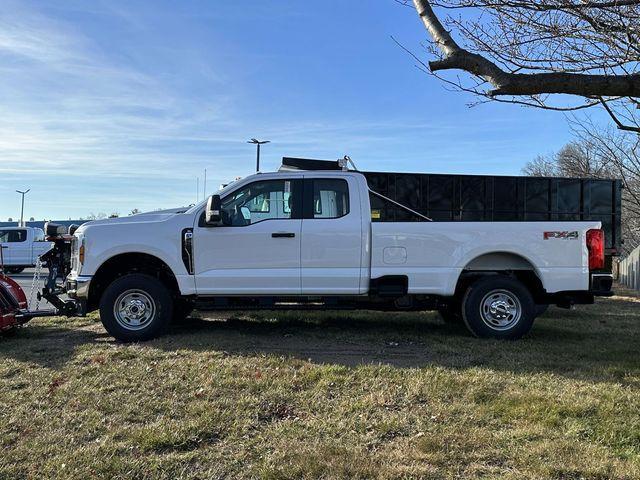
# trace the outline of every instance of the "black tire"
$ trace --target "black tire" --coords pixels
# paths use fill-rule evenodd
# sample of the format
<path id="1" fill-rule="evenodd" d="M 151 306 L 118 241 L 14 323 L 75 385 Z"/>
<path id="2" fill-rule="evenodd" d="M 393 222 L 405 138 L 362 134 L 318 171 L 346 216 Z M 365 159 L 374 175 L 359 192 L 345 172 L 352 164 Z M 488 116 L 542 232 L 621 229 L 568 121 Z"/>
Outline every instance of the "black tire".
<path id="1" fill-rule="evenodd" d="M 194 309 L 194 304 L 190 301 L 182 299 L 175 299 L 174 302 L 173 307 L 172 322 L 178 323 L 188 318 Z"/>
<path id="2" fill-rule="evenodd" d="M 24 271 L 25 267 L 5 267 L 6 272 L 9 274 L 18 274 Z"/>
<path id="3" fill-rule="evenodd" d="M 530 332 L 535 316 L 535 305 L 531 293 L 522 283 L 515 279 L 500 275 L 492 275 L 480 278 L 467 289 L 463 299 L 462 315 L 466 326 L 472 334 L 481 338 L 518 339 Z M 495 304 L 496 310 L 491 309 Z"/>
<path id="4" fill-rule="evenodd" d="M 535 316 L 538 317 L 542 315 L 548 310 L 549 306 L 548 304 L 536 304 L 535 307 Z"/>
<path id="5" fill-rule="evenodd" d="M 163 334 L 170 322 L 173 314 L 173 300 L 170 292 L 157 278 L 144 274 L 128 274 L 113 281 L 106 289 L 100 301 L 99 307 L 101 320 L 107 332 L 118 340 L 126 342 L 151 340 Z M 121 308 L 116 308 L 116 303 L 120 304 Z M 140 314 L 142 318 L 137 318 Z"/>
<path id="6" fill-rule="evenodd" d="M 462 319 L 461 307 L 458 305 L 452 305 L 438 309 L 438 312 L 443 321 L 447 324 L 456 325 L 462 324 L 463 320 Z"/>

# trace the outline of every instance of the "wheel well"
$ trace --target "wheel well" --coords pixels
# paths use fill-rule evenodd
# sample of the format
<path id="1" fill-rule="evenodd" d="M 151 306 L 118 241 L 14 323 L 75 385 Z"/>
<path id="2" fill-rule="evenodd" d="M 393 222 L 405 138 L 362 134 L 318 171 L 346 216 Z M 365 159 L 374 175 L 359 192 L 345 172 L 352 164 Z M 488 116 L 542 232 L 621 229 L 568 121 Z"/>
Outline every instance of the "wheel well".
<path id="1" fill-rule="evenodd" d="M 465 271 L 486 271 L 491 270 L 495 271 L 518 270 L 528 270 L 535 271 L 535 268 L 529 260 L 517 254 L 509 252 L 492 252 L 477 256 L 467 264 L 464 268 Z"/>
<path id="2" fill-rule="evenodd" d="M 470 285 L 480 277 L 488 275 L 504 275 L 509 276 L 518 280 L 525 285 L 534 297 L 534 301 L 538 299 L 542 300 L 546 292 L 540 279 L 536 273 L 535 268 L 531 262 L 522 256 L 508 252 L 494 252 L 481 255 L 470 261 L 465 267 L 457 282 L 454 296 L 459 299 Z"/>
<path id="3" fill-rule="evenodd" d="M 91 280 L 87 309 L 90 311 L 95 309 L 99 306 L 100 299 L 104 291 L 111 282 L 119 277 L 131 273 L 144 273 L 156 277 L 176 296 L 180 295 L 178 284 L 176 278 L 171 269 L 167 264 L 155 256 L 143 253 L 125 253 L 110 258 L 101 265 Z"/>

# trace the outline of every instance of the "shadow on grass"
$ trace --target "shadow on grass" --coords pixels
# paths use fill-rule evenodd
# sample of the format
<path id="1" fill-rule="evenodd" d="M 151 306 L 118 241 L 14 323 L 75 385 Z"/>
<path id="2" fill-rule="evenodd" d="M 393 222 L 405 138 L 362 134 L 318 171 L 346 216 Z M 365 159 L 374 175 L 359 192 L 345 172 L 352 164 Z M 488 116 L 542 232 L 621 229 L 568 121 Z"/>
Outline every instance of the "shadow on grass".
<path id="1" fill-rule="evenodd" d="M 553 308 L 537 321 L 528 337 L 516 342 L 481 340 L 470 337 L 463 325 L 444 324 L 435 312 L 415 313 L 343 312 L 292 312 L 206 313 L 206 319 L 190 318 L 171 327 L 167 335 L 144 345 L 165 350 L 220 351 L 239 356 L 278 355 L 323 364 L 336 364 L 350 367 L 366 364 L 383 364 L 400 368 L 416 368 L 433 365 L 449 368 L 483 367 L 517 373 L 546 372 L 585 380 L 626 382 L 637 381 L 640 365 L 637 349 L 640 342 L 640 303 L 637 299 L 616 297 L 601 301 L 596 305 L 569 311 Z M 112 341 L 100 327 L 91 325 L 93 321 L 82 319 L 57 325 L 53 323 L 35 324 L 21 331 L 11 339 L 0 339 L 0 357 L 9 357 L 56 369 L 72 358 L 77 348 Z"/>
<path id="2" fill-rule="evenodd" d="M 100 339 L 107 339 L 112 340 L 104 330 L 96 331 L 79 328 L 84 324 L 93 324 L 93 321 L 85 319 L 56 319 L 56 323 L 50 320 L 43 323 L 33 321 L 24 327 L 0 336 L 0 358 L 12 358 L 25 362 L 34 363 L 47 368 L 58 369 L 65 365 L 73 356 L 78 348 L 93 344 Z"/>
<path id="3" fill-rule="evenodd" d="M 479 340 L 470 336 L 463 325 L 444 324 L 436 313 L 325 312 L 259 312 L 233 316 L 207 315 L 213 318 L 228 318 L 219 320 L 191 318 L 179 325 L 174 325 L 169 335 L 153 342 L 156 347 L 171 350 L 179 348 L 224 351 L 231 355 L 282 355 L 312 362 L 350 366 L 377 363 L 403 368 L 437 365 L 449 368 L 483 367 L 520 373 L 545 372 L 596 381 L 614 381 L 625 382 L 637 377 L 640 370 L 640 359 L 637 354 L 637 347 L 640 343 L 640 303 L 631 299 L 616 298 L 603 300 L 596 305 L 569 311 L 553 308 L 537 321 L 528 337 L 516 342 Z"/>

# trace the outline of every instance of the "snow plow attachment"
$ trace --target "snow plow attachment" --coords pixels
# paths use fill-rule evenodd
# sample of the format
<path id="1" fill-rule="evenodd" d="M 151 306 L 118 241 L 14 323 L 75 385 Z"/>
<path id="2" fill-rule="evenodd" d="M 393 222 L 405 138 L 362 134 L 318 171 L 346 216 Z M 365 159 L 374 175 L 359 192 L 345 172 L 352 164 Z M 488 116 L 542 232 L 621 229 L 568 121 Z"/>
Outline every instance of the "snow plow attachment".
<path id="1" fill-rule="evenodd" d="M 71 243 L 75 229 L 70 228 L 71 233 L 64 227 L 49 223 L 45 225 L 47 240 L 54 244 L 51 249 L 39 258 L 32 284 L 32 296 L 40 286 L 40 270 L 45 266 L 49 269 L 43 288 L 37 294 L 36 299 L 29 299 L 20 285 L 4 272 L 2 252 L 0 248 L 0 332 L 8 331 L 26 323 L 33 318 L 58 315 L 73 316 L 77 314 L 78 308 L 74 301 L 60 298 L 65 293 L 63 283 L 70 269 Z M 44 298 L 56 308 L 47 310 L 38 310 L 38 303 Z M 29 310 L 29 300 L 35 301 L 35 310 Z"/>

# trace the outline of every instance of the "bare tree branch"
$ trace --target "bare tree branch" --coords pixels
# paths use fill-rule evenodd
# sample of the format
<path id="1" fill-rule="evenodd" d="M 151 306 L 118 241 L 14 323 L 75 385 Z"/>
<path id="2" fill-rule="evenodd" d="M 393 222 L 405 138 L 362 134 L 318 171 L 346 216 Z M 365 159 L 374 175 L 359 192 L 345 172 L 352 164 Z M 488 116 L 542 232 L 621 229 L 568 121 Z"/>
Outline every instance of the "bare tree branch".
<path id="1" fill-rule="evenodd" d="M 599 100 L 605 110 L 609 115 L 617 126 L 618 129 L 625 131 L 640 133 L 640 127 L 636 127 L 623 124 L 607 104 L 607 103 L 604 99 L 600 98 Z"/>
<path id="2" fill-rule="evenodd" d="M 481 102 L 490 100 L 558 111 L 568 111 L 601 106 L 621 130 L 640 134 L 640 101 L 640 0 L 455 0 L 394 0 L 400 4 L 414 8 L 432 40 L 427 45 L 430 61 L 423 61 L 410 52 L 422 70 L 427 71 L 454 88 L 481 97 Z M 446 72 L 458 69 L 471 75 L 452 78 Z M 574 102 L 580 96 L 584 101 Z"/>
<path id="3" fill-rule="evenodd" d="M 510 73 L 501 69 L 493 62 L 479 54 L 471 52 L 459 46 L 444 27 L 434 12 L 428 0 L 413 0 L 414 5 L 425 27 L 430 34 L 435 44 L 443 54 L 443 58 L 428 63 L 432 72 L 453 69 L 460 69 L 482 78 L 491 84 L 495 89 L 487 92 L 489 96 L 512 95 L 532 95 L 560 93 L 591 97 L 595 96 L 640 97 L 640 74 L 633 74 L 617 76 L 558 72 L 548 73 Z"/>

